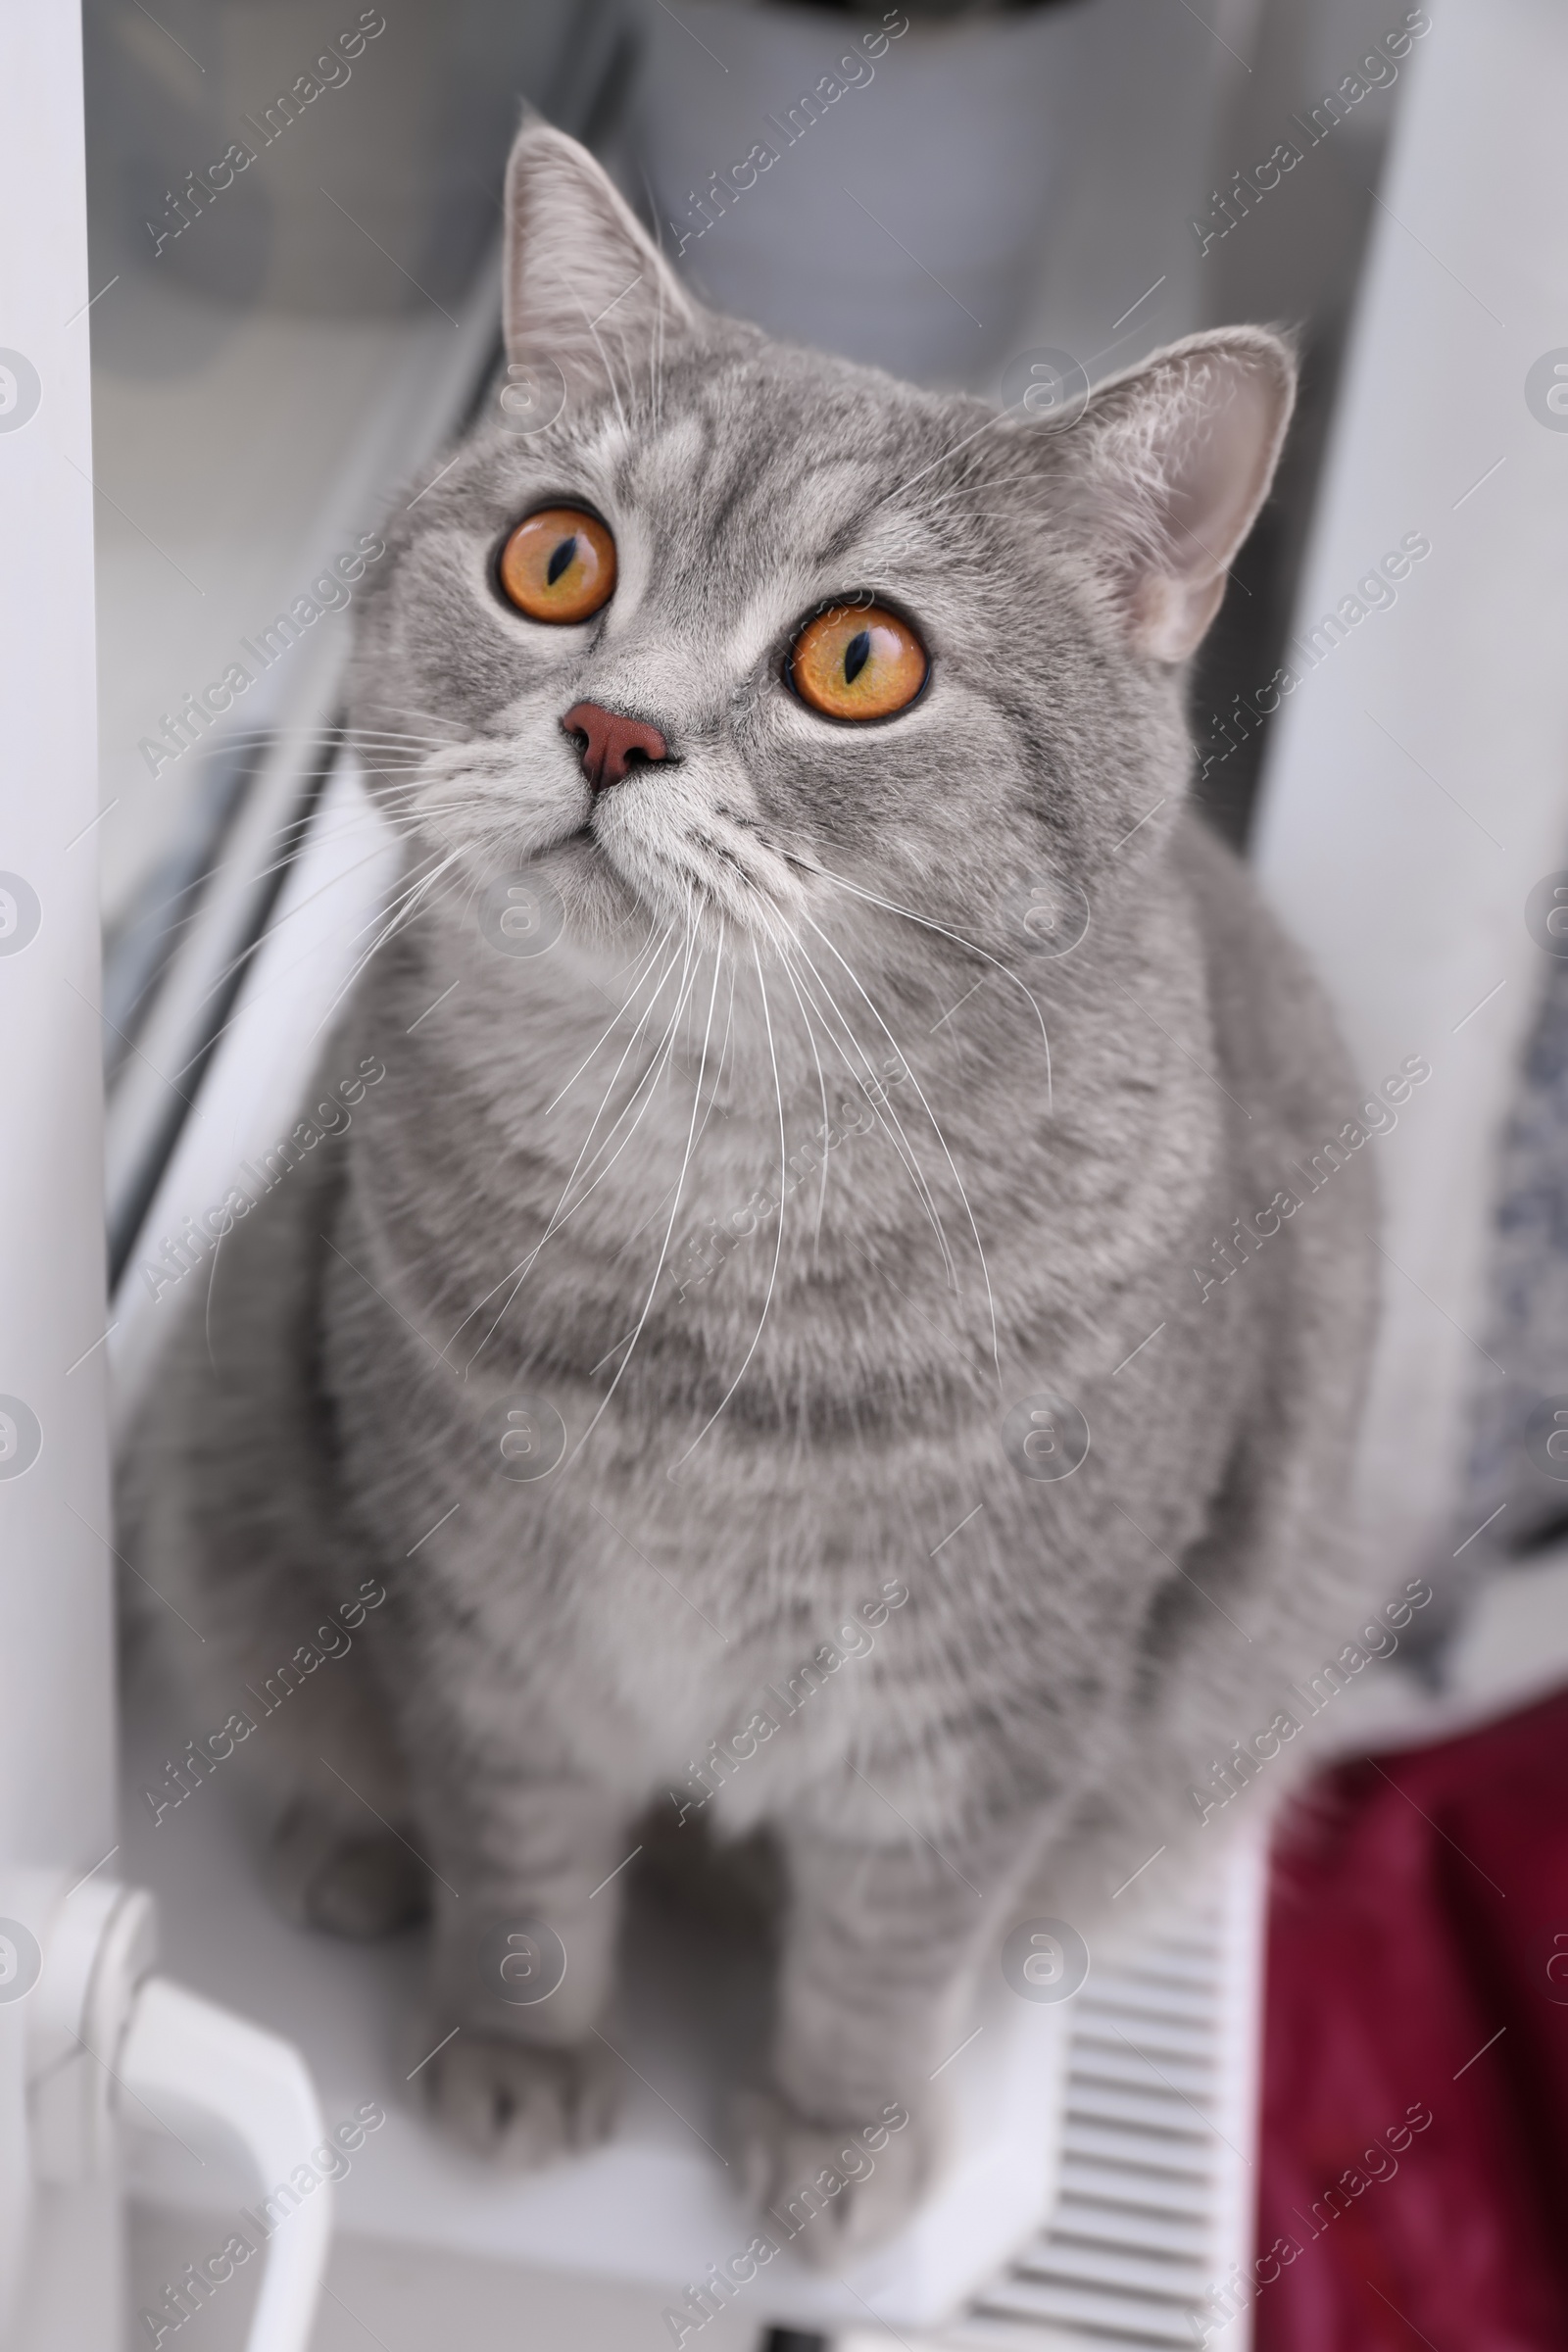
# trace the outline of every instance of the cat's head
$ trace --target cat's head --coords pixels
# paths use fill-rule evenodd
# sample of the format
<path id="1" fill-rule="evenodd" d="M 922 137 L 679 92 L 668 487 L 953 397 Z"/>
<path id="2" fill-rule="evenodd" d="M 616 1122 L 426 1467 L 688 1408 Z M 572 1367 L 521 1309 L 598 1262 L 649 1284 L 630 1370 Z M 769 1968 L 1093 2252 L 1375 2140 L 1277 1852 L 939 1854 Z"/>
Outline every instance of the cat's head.
<path id="1" fill-rule="evenodd" d="M 871 369 L 783 345 L 701 308 L 662 258 L 590 156 L 560 132 L 529 125 L 508 169 L 505 318 L 514 388 L 398 520 L 362 619 L 354 712 L 371 742 L 401 734 L 383 790 L 426 850 L 454 851 L 469 884 L 537 864 L 582 937 L 626 938 L 628 917 L 735 932 L 761 951 L 852 894 L 885 900 L 1007 956 L 1007 912 L 1034 882 L 1073 882 L 1092 899 L 1118 846 L 1157 803 L 1123 862 L 1155 857 L 1186 781 L 1179 673 L 1219 605 L 1227 569 L 1266 492 L 1292 402 L 1292 359 L 1271 332 L 1238 327 L 1190 338 L 1098 388 L 1071 423 L 902 385 Z"/>

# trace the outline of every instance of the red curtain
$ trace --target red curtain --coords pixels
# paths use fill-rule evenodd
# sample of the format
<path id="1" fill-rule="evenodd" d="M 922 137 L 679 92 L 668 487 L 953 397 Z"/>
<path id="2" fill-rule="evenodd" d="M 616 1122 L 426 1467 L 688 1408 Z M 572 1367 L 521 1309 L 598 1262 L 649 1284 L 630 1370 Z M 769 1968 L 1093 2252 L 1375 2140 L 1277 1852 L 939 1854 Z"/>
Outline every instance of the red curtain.
<path id="1" fill-rule="evenodd" d="M 1270 1900 L 1255 2327 L 1258 2352 L 1561 2352 L 1568 2344 L 1568 1691 L 1503 1721 L 1416 1751 L 1371 1757 L 1333 1770 L 1312 1786 L 1278 1836 Z"/>

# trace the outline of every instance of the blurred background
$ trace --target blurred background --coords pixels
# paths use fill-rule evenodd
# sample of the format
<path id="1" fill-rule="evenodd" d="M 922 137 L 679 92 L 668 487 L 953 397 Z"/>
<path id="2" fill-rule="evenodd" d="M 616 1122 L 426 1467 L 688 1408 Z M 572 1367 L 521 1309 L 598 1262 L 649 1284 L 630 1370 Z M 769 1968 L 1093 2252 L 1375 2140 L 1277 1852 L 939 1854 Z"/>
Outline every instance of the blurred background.
<path id="1" fill-rule="evenodd" d="M 285 1107 L 312 1031 L 293 981 L 385 887 L 387 846 L 364 828 L 335 737 L 354 581 L 385 513 L 427 487 L 498 368 L 500 174 L 524 104 L 587 142 L 702 297 L 792 338 L 1006 402 L 1031 380 L 1096 379 L 1200 326 L 1260 318 L 1296 331 L 1302 397 L 1282 472 L 1190 679 L 1197 798 L 1320 962 L 1365 1078 L 1427 1054 L 1436 1082 L 1384 1151 L 1388 1325 L 1368 1428 L 1368 1511 L 1388 1553 L 1388 1590 L 1430 1589 L 1395 1659 L 1347 1690 L 1324 1733 L 1324 1774 L 1248 1902 L 1203 1894 L 1192 1927 L 1080 2028 L 1060 2111 L 1040 2118 L 1068 2164 L 1052 2224 L 927 2340 L 1017 2351 L 1253 2341 L 1276 2352 L 1528 2352 L 1568 2341 L 1561 2210 L 1568 2180 L 1568 1490 L 1550 1446 L 1568 1391 L 1568 979 L 1551 909 L 1568 845 L 1568 724 L 1563 690 L 1568 234 L 1552 174 L 1568 82 L 1565 31 L 1544 0 L 1410 8 L 1382 0 L 1046 0 L 1010 7 L 781 5 L 760 0 L 84 0 L 109 1223 L 114 1280 L 204 1192 L 190 1107 L 253 1094 Z M 346 2233 L 317 2347 L 667 2342 L 658 2296 L 580 2264 L 512 2263 L 453 2217 Z M 132 2304 L 156 2303 L 194 2242 L 175 2195 L 133 2206 Z M 1407 533 L 1430 539 L 1432 562 L 1387 612 L 1353 590 Z M 1290 702 L 1266 690 L 1318 620 L 1342 615 L 1332 662 Z M 245 2284 L 180 2326 L 180 2344 L 239 2345 L 249 2314 Z M 162 1889 L 201 1981 L 200 1878 Z M 749 2343 L 766 2315 L 723 2308 L 704 2347 Z M 117 1378 L 132 1385 L 146 1348 L 120 1303 Z M 355 1990 L 340 1975 L 319 2014 L 348 2018 Z M 864 2352 L 843 2318 L 819 2330 Z"/>

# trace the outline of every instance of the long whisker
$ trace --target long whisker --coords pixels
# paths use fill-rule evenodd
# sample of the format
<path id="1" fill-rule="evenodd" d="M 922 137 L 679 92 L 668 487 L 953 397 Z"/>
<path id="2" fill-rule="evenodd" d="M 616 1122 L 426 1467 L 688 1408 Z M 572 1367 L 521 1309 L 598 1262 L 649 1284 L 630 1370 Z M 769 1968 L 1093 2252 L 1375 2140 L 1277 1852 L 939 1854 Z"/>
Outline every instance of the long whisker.
<path id="1" fill-rule="evenodd" d="M 761 1338 L 776 1281 L 784 1235 L 787 1163 L 782 1088 L 759 943 L 754 933 L 752 943 L 768 1044 L 778 1108 L 780 1154 L 779 1200 L 774 1259 L 759 1322 L 743 1362 L 718 1405 L 678 1459 L 665 1472 L 671 1482 L 727 1406 L 743 1379 Z"/>
<path id="2" fill-rule="evenodd" d="M 941 1217 L 913 1148 L 885 1092 L 879 1104 L 872 1091 L 880 1085 L 871 1059 L 804 944 L 795 936 L 792 944 L 815 986 L 802 981 L 828 1037 L 837 1050 L 850 1078 L 871 1105 L 874 1121 L 881 1127 L 912 1184 L 931 1224 L 950 1287 L 956 1288 L 956 1277 Z M 870 1078 L 862 1077 L 832 1023 L 815 999 L 819 991 Z"/>
<path id="3" fill-rule="evenodd" d="M 205 888 L 233 859 L 220 859 L 204 871 L 196 892 L 197 902 L 177 916 L 169 916 L 169 909 L 190 899 L 194 886 L 188 882 L 177 886 L 152 910 L 167 917 L 160 925 L 160 938 L 172 940 L 199 920 Z M 254 878 L 257 884 L 287 868 L 297 855 L 297 843 L 271 863 L 255 871 Z M 375 860 L 383 853 L 380 843 L 322 887 L 328 887 Z M 212 986 L 220 989 L 248 955 L 255 952 L 260 940 L 221 969 Z M 318 890 L 270 921 L 269 931 L 277 929 L 297 911 L 320 894 Z M 335 837 L 341 841 L 347 828 Z"/>
<path id="4" fill-rule="evenodd" d="M 383 853 L 380 845 L 348 867 L 336 873 L 293 905 L 269 924 L 259 937 L 227 962 L 215 977 L 199 1001 L 203 1005 L 221 993 L 226 983 L 280 933 L 288 922 L 350 876 L 376 862 Z M 200 1049 L 204 1054 L 231 1023 L 226 1021 Z M 183 927 L 183 923 L 170 927 L 171 931 Z M 176 1078 L 184 1073 L 177 1071 L 172 1074 Z M 195 920 L 194 916 L 182 920 Z"/>
<path id="5" fill-rule="evenodd" d="M 588 1170 L 598 1170 L 559 1220 L 563 1224 L 575 1215 L 590 1194 L 603 1182 L 633 1139 L 653 1100 L 657 1084 L 673 1057 L 680 1020 L 690 1000 L 701 957 L 688 968 L 673 1013 L 652 1065 L 638 1081 L 629 1100 L 604 1137 Z M 607 1159 L 603 1156 L 616 1131 L 635 1107 L 636 1113 L 625 1135 Z M 694 924 L 689 931 L 686 951 L 689 956 L 699 938 Z"/>
<path id="6" fill-rule="evenodd" d="M 656 1297 L 679 1207 L 695 1138 L 714 1004 L 724 958 L 722 938 L 715 949 L 713 985 L 710 993 L 685 1153 L 659 1258 L 643 1308 L 621 1360 L 599 1406 L 571 1455 L 568 1467 L 580 1454 L 609 1404 L 631 1357 Z"/>
<path id="7" fill-rule="evenodd" d="M 612 1035 L 631 1001 L 629 996 L 617 1008 L 611 1021 L 591 1048 L 588 1054 L 545 1108 L 543 1115 L 547 1118 L 570 1090 L 578 1078 L 590 1065 L 607 1038 Z M 667 940 L 674 927 L 673 918 L 661 936 L 660 947 Z M 635 995 L 640 982 L 632 988 L 631 996 Z"/>
<path id="8" fill-rule="evenodd" d="M 949 1288 L 958 1289 L 956 1267 L 935 1200 L 905 1129 L 884 1089 L 881 1103 L 876 1102 L 837 1038 L 833 1038 L 854 1080 L 872 1102 L 873 1111 L 880 1123 L 886 1113 L 890 1141 L 912 1182 L 937 1240 Z M 870 1075 L 874 1085 L 879 1084 L 872 1062 L 799 935 L 791 934 L 793 944 Z M 830 1037 L 833 1032 L 824 1018 Z"/>
<path id="9" fill-rule="evenodd" d="M 623 432 L 629 431 L 616 378 L 603 340 L 598 332 L 597 321 L 589 318 L 585 305 L 574 295 L 589 332 L 593 339 L 608 381 L 619 423 Z"/>
<path id="10" fill-rule="evenodd" d="M 242 1016 L 244 1006 L 237 1004 L 235 1009 L 209 1035 L 205 1035 L 194 1055 L 185 1063 L 171 1073 L 164 1073 L 173 1085 L 194 1071 L 202 1060 Z M 290 914 L 299 911 L 314 899 L 322 895 L 350 873 L 360 870 L 364 865 L 374 861 L 375 853 L 334 877 L 290 910 Z M 234 969 L 261 950 L 274 934 L 281 931 L 280 922 L 270 927 L 252 947 L 234 960 Z M 215 983 L 202 1002 L 207 1002 L 217 991 L 220 983 Z"/>
<path id="11" fill-rule="evenodd" d="M 385 903 L 369 920 L 351 936 L 347 944 L 352 947 L 379 922 L 384 921 L 399 906 L 407 901 L 428 876 L 419 876 L 419 866 L 428 866 L 437 853 L 432 851 L 416 861 L 414 867 L 406 870 L 402 887 Z"/>
<path id="12" fill-rule="evenodd" d="M 851 966 L 833 942 L 808 912 L 805 918 L 843 967 L 908 1073 L 922 1106 L 926 1112 L 955 1181 L 970 1226 L 985 1282 L 993 1344 L 993 1357 L 1000 1381 L 1000 1348 L 994 1297 L 984 1250 L 970 1201 L 940 1124 L 912 1067 L 881 1014 Z"/>
<path id="13" fill-rule="evenodd" d="M 641 947 L 629 965 L 621 965 L 610 977 L 634 980 L 640 975 L 643 965 L 653 959 L 673 928 L 673 920 L 662 933 L 657 933 L 651 919 L 648 930 Z M 626 928 L 624 921 L 618 928 Z"/>
<path id="14" fill-rule="evenodd" d="M 724 1035 L 722 1040 L 719 1058 L 709 1102 L 709 1108 L 704 1118 L 703 1127 L 699 1132 L 699 1141 L 712 1115 L 727 1063 L 733 1029 L 736 971 L 732 961 L 731 968 L 731 985 L 727 1009 Z"/>
<path id="15" fill-rule="evenodd" d="M 352 742 L 343 747 L 345 759 L 353 760 L 367 775 L 416 774 L 436 754 L 458 750 L 457 745 L 386 740 L 370 742 Z"/>
<path id="16" fill-rule="evenodd" d="M 653 1058 L 636 1081 L 626 1102 L 609 1129 L 588 1167 L 593 1168 L 645 1087 L 650 1088 L 672 1052 L 678 1025 L 695 978 L 695 932 L 688 909 L 682 946 L 670 956 L 618 1062 L 586 1135 L 561 1199 L 566 1198 L 613 1094 L 615 1084 L 652 1014 L 670 971 L 680 961 L 681 975 L 673 1010 Z"/>
<path id="17" fill-rule="evenodd" d="M 825 1079 L 817 1047 L 814 1026 L 790 961 L 786 943 L 775 943 L 779 949 L 781 966 L 791 986 L 801 1009 L 817 1073 L 823 1115 L 823 1148 L 817 1207 L 812 1240 L 813 1263 L 818 1250 L 826 1197 L 828 1165 L 827 1138 L 831 1125 L 827 1102 Z"/>
<path id="18" fill-rule="evenodd" d="M 949 489 L 931 493 L 921 503 L 922 511 L 927 512 L 958 500 L 966 500 L 975 496 L 975 485 L 967 480 Z M 1032 483 L 1038 487 L 1040 477 L 1038 473 L 1025 470 L 1009 475 L 987 475 L 985 482 L 985 493 L 989 494 L 997 489 Z"/>
<path id="19" fill-rule="evenodd" d="M 247 877 L 255 886 L 265 882 L 293 862 L 308 832 L 318 813 L 318 805 L 313 803 L 311 807 L 282 821 L 271 829 L 270 839 L 279 847 L 278 854 L 265 865 L 247 869 Z M 239 863 L 237 853 L 232 852 L 215 858 L 205 872 L 204 880 L 208 883 Z M 351 821 L 356 825 L 375 824 L 374 811 L 367 808 L 353 813 Z M 339 839 L 350 829 L 345 825 L 334 836 Z M 219 975 L 218 985 L 230 974 L 226 971 Z"/>
<path id="20" fill-rule="evenodd" d="M 1036 1015 L 1047 1054 L 1048 1113 L 1052 1107 L 1052 1079 L 1050 1040 L 1038 1002 L 1022 980 L 1006 966 L 974 942 L 947 927 L 853 883 L 814 860 L 796 859 L 806 870 L 815 873 L 867 902 L 933 931 L 980 956 L 998 970 L 1024 994 Z"/>
<path id="21" fill-rule="evenodd" d="M 462 742 L 462 736 L 428 734 L 407 728 L 373 727 L 344 724 L 328 730 L 330 738 L 351 749 L 367 744 L 417 748 L 452 749 L 455 741 Z"/>
<path id="22" fill-rule="evenodd" d="M 629 1144 L 653 1097 L 673 1047 L 677 1025 L 689 994 L 693 970 L 691 961 L 694 934 L 688 918 L 682 983 L 665 1034 L 651 1065 L 638 1080 L 627 1102 L 608 1132 L 595 1158 L 599 1158 L 643 1093 L 643 1101 L 623 1142 L 569 1207 L 565 1205 L 599 1123 L 612 1096 L 616 1079 L 650 1015 L 676 957 L 671 958 L 611 1080 L 543 1234 L 521 1261 L 497 1283 L 463 1320 L 445 1346 L 449 1348 L 460 1333 L 494 1294 L 510 1282 L 513 1286 L 466 1367 L 466 1375 L 500 1326 L 551 1237 L 574 1214 Z"/>
<path id="23" fill-rule="evenodd" d="M 448 719 L 442 714 L 418 707 L 397 706 L 381 701 L 379 697 L 372 697 L 368 708 L 376 712 L 386 711 L 398 715 L 420 718 L 438 727 L 447 729 L 461 738 L 466 731 L 456 722 Z"/>
<path id="24" fill-rule="evenodd" d="M 697 1135 L 699 1145 L 715 1109 L 727 1059 L 733 1024 L 736 970 L 733 961 L 731 967 L 731 984 L 724 1036 L 707 1109 Z M 657 1199 L 645 1217 L 632 1230 L 612 1254 L 619 1257 L 655 1220 L 675 1189 L 672 1184 Z M 617 1342 L 609 1353 L 614 1353 L 622 1343 Z"/>
<path id="25" fill-rule="evenodd" d="M 422 902 L 447 870 L 458 861 L 461 852 L 454 850 L 405 897 L 404 903 L 357 963 L 334 997 L 330 1004 L 312 1034 L 311 1044 L 318 1037 L 356 986 L 375 955 L 400 931 L 408 926 L 417 912 Z"/>
<path id="26" fill-rule="evenodd" d="M 591 1145 L 599 1123 L 612 1097 L 617 1079 L 651 1016 L 670 972 L 680 958 L 681 951 L 677 950 L 666 964 L 614 1070 L 608 1081 L 603 1097 L 542 1235 L 529 1250 L 478 1299 L 449 1337 L 442 1351 L 444 1355 L 475 1315 L 509 1283 L 520 1283 L 531 1269 L 544 1246 L 558 1227 L 573 1183 Z M 510 1293 L 497 1318 L 475 1351 L 475 1356 L 481 1351 L 515 1295 L 515 1291 Z M 637 1093 L 648 1078 L 650 1072 L 645 1071 L 634 1088 L 629 1102 L 635 1102 Z M 626 1010 L 640 989 L 632 991 L 622 1008 Z M 657 1069 L 660 1049 L 656 1049 L 653 1067 Z M 671 1028 L 679 1009 L 679 994 L 677 994 L 676 1015 L 672 1015 Z M 688 935 L 686 946 L 689 957 L 690 940 Z"/>

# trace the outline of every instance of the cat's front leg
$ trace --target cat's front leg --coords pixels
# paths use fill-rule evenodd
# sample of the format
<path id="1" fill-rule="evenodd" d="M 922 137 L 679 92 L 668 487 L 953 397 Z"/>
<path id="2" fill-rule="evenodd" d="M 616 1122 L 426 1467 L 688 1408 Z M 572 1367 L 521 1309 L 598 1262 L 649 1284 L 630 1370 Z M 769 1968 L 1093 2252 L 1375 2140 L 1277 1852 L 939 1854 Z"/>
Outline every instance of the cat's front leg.
<path id="1" fill-rule="evenodd" d="M 609 2134 L 616 2107 L 620 2070 L 610 2046 L 595 2030 L 610 2000 L 621 1881 L 613 1875 L 630 1850 L 623 1813 L 608 1792 L 578 1779 L 496 1779 L 465 1790 L 457 1833 L 435 1842 L 435 1928 L 428 1997 L 418 2032 L 433 2053 L 417 2067 L 431 2114 L 467 2146 L 510 2170 L 531 2169 L 593 2146 Z"/>
<path id="2" fill-rule="evenodd" d="M 780 1964 L 770 2086 L 743 2100 L 740 2121 L 749 2187 L 817 2267 L 832 2268 L 894 2235 L 913 2211 L 934 2176 L 944 2105 L 940 2070 L 966 2034 L 974 1968 L 1032 1851 L 1032 1836 L 1019 1825 L 1000 1826 L 987 1838 L 964 1839 L 961 1854 L 939 1855 L 911 1834 L 902 1846 L 851 1843 L 798 1825 L 784 1833 L 791 1892 Z"/>

